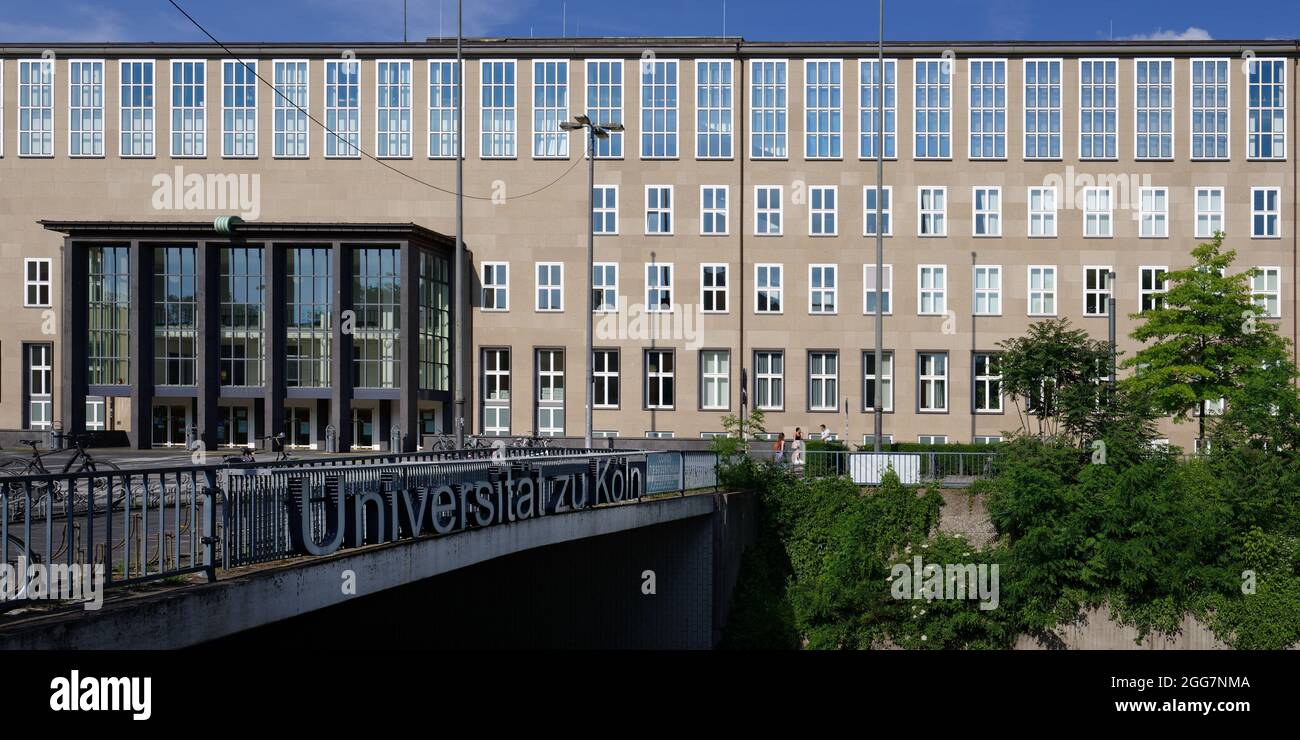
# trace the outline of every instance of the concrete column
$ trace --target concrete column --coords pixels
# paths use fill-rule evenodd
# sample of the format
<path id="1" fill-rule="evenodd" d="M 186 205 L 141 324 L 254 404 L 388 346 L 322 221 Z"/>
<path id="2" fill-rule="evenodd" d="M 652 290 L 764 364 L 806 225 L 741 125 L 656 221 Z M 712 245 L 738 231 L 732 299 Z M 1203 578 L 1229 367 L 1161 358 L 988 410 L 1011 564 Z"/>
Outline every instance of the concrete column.
<path id="1" fill-rule="evenodd" d="M 131 358 L 129 366 L 130 402 L 131 400 L 129 444 L 133 449 L 148 449 L 151 445 L 152 404 L 154 395 L 153 350 L 153 247 L 133 239 L 130 244 L 129 313 Z"/>
<path id="2" fill-rule="evenodd" d="M 352 311 L 352 263 L 350 251 L 340 242 L 333 242 L 331 256 L 334 303 L 333 308 L 334 316 L 332 342 L 333 346 L 331 395 L 330 400 L 330 423 L 337 429 L 338 450 L 343 453 L 349 450 L 352 443 L 351 406 L 353 395 L 353 374 L 352 370 L 353 338 L 350 331 L 344 332 L 344 312 Z"/>
<path id="3" fill-rule="evenodd" d="M 288 317 L 285 271 L 286 263 L 285 248 L 272 242 L 263 245 L 263 279 L 264 331 L 263 336 L 264 348 L 263 379 L 265 394 L 265 402 L 261 427 L 263 435 L 274 436 L 284 432 L 285 400 L 286 395 L 285 368 L 286 324 Z"/>
<path id="4" fill-rule="evenodd" d="M 55 358 L 60 367 L 59 418 L 65 433 L 82 433 L 85 428 L 85 402 L 87 394 L 87 356 L 88 256 L 86 249 L 75 246 L 71 239 L 65 239 L 62 251 L 63 276 L 61 314 L 57 317 L 61 352 Z"/>
<path id="5" fill-rule="evenodd" d="M 220 374 L 220 256 L 224 244 L 213 242 L 200 242 L 196 248 L 196 270 L 198 315 L 197 320 L 197 370 L 196 379 L 198 392 L 195 418 L 199 437 L 207 450 L 215 450 L 218 445 Z M 227 430 L 228 437 L 232 430 Z"/>
<path id="6" fill-rule="evenodd" d="M 419 442 L 419 366 L 420 352 L 419 311 L 420 283 L 419 248 L 405 241 L 401 244 L 399 269 L 400 281 L 400 397 L 397 406 L 397 422 L 401 429 L 403 437 L 401 449 L 406 452 L 414 452 Z M 386 437 L 389 433 L 388 427 L 391 423 L 385 419 L 383 433 Z"/>

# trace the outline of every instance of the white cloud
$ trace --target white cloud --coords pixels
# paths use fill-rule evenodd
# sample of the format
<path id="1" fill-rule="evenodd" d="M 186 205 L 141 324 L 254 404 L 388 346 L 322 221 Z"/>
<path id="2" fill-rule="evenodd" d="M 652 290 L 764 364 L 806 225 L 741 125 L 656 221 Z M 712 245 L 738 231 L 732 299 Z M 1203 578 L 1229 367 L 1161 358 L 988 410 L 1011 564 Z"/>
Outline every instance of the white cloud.
<path id="1" fill-rule="evenodd" d="M 1212 36 L 1206 29 L 1190 26 L 1183 31 L 1158 29 L 1152 33 L 1132 35 L 1120 39 L 1140 41 L 1149 40 L 1153 41 L 1206 40 L 1211 40 Z"/>

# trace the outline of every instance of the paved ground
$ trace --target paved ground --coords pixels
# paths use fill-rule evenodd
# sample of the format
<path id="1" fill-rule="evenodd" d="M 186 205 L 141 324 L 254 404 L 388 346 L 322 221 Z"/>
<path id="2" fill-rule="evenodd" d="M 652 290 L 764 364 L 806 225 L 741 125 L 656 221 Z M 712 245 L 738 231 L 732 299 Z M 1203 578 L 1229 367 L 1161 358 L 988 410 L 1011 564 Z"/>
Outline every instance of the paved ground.
<path id="1" fill-rule="evenodd" d="M 954 489 L 945 489 L 940 491 L 945 503 L 940 512 L 939 531 L 952 535 L 962 535 L 965 540 L 976 547 L 983 547 L 993 539 L 995 530 L 989 518 L 987 508 L 981 496 L 971 496 L 968 490 Z"/>

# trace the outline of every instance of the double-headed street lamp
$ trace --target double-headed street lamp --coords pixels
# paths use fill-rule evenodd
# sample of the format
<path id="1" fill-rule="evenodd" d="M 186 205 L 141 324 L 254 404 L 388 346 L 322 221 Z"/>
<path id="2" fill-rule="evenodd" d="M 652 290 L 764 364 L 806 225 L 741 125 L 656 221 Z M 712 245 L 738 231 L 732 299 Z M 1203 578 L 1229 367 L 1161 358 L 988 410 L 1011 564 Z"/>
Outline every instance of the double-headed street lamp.
<path id="1" fill-rule="evenodd" d="M 592 448 L 594 375 L 593 370 L 593 338 L 594 290 L 593 274 L 594 268 L 594 165 L 597 139 L 607 139 L 610 133 L 623 131 L 622 123 L 593 123 L 588 115 L 575 115 L 573 122 L 565 121 L 558 124 L 565 131 L 586 129 L 588 136 L 587 155 L 589 159 L 589 171 L 587 221 L 588 225 L 587 258 L 587 271 L 588 282 L 585 323 L 586 333 L 585 382 L 586 386 L 585 401 L 585 425 L 584 444 L 587 449 Z"/>

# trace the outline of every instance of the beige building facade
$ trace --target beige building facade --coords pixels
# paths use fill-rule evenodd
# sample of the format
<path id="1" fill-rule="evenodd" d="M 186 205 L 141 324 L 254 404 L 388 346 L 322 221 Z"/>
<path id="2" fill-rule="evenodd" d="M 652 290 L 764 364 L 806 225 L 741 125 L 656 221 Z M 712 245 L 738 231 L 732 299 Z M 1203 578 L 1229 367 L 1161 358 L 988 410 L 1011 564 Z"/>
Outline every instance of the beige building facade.
<path id="1" fill-rule="evenodd" d="M 472 255 L 466 379 L 471 434 L 582 434 L 587 228 L 596 224 L 596 432 L 628 437 L 697 438 L 722 431 L 722 417 L 757 405 L 771 432 L 828 429 L 858 445 L 872 432 L 875 224 L 875 47 L 871 44 L 758 43 L 732 39 L 566 39 L 470 40 L 465 63 L 465 241 Z M 998 391 L 996 346 L 1042 318 L 1063 317 L 1104 340 L 1107 297 L 1116 297 L 1120 352 L 1132 353 L 1132 315 L 1159 298 L 1161 272 L 1189 264 L 1192 247 L 1222 229 L 1240 270 L 1257 267 L 1256 297 L 1284 337 L 1296 339 L 1296 42 L 886 43 L 885 92 L 886 435 L 894 441 L 991 441 L 1020 425 L 1016 402 Z M 413 224 L 440 235 L 455 234 L 453 44 L 233 45 L 241 62 L 206 44 L 0 46 L 0 272 L 8 280 L 0 333 L 0 429 L 44 428 L 56 421 L 120 430 L 157 420 L 193 425 L 203 399 L 177 391 L 180 419 L 130 412 L 131 398 L 94 396 L 83 414 L 69 414 L 63 362 L 99 362 L 64 339 L 67 236 L 38 222 L 198 223 L 236 214 L 252 225 Z M 596 160 L 597 212 L 589 214 L 583 135 L 558 131 L 557 122 L 581 113 L 626 127 Z M 218 405 L 274 404 L 249 417 L 247 436 L 270 432 L 286 396 L 250 387 L 222 393 Z M 426 433 L 451 429 L 445 396 L 428 397 Z M 380 393 L 353 393 L 350 404 L 377 404 L 376 427 L 400 404 Z M 1166 424 L 1168 439 L 1190 449 L 1195 426 Z M 314 415 L 304 445 L 325 443 Z M 267 237 L 258 244 L 279 251 L 294 244 Z M 224 244 L 216 231 L 184 238 Z M 349 415 L 312 408 L 341 424 Z M 170 431 L 148 442 L 175 444 Z"/>

